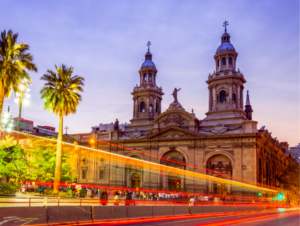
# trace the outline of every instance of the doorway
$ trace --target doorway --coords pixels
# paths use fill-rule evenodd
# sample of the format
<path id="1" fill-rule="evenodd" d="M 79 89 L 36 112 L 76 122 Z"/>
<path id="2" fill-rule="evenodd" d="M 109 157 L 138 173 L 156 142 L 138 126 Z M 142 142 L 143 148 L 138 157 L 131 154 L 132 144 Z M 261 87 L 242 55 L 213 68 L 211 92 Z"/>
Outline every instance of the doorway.
<path id="1" fill-rule="evenodd" d="M 131 180 L 132 188 L 134 188 L 139 189 L 140 187 L 140 175 L 136 173 L 134 173 L 133 175 L 132 173 Z"/>

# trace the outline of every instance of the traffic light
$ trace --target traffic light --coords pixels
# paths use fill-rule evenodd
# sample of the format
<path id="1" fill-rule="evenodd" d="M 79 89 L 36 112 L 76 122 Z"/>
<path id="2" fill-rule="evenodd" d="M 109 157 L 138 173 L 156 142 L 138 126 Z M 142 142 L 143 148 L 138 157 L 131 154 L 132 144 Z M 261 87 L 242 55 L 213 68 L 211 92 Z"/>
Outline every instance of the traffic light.
<path id="1" fill-rule="evenodd" d="M 278 199 L 282 200 L 284 198 L 284 194 L 283 193 L 279 193 L 278 195 Z"/>
<path id="2" fill-rule="evenodd" d="M 2 121 L 1 125 L 3 126 L 1 126 L 3 131 L 10 132 L 12 131 L 13 125 L 13 120 L 11 116 L 10 116 L 8 112 L 6 113 L 2 113 Z"/>
<path id="3" fill-rule="evenodd" d="M 258 196 L 262 196 L 262 193 L 260 192 L 258 192 Z"/>

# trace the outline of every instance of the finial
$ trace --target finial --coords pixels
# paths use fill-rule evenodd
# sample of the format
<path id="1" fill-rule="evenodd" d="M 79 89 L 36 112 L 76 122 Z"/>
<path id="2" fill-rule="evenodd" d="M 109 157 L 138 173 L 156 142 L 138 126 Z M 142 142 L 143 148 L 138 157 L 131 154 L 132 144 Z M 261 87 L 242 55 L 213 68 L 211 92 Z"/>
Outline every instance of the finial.
<path id="1" fill-rule="evenodd" d="M 149 40 L 147 43 L 148 49 L 148 53 L 150 51 L 150 47 L 151 43 Z"/>
<path id="2" fill-rule="evenodd" d="M 192 113 L 194 113 L 194 110 L 192 108 Z"/>
<path id="3" fill-rule="evenodd" d="M 227 27 L 229 24 L 226 20 L 223 24 L 224 27 L 225 25 L 225 34 L 227 31 L 226 25 Z"/>
<path id="4" fill-rule="evenodd" d="M 250 103 L 249 90 L 247 90 L 246 104 L 247 107 L 248 105 L 249 107 Z"/>

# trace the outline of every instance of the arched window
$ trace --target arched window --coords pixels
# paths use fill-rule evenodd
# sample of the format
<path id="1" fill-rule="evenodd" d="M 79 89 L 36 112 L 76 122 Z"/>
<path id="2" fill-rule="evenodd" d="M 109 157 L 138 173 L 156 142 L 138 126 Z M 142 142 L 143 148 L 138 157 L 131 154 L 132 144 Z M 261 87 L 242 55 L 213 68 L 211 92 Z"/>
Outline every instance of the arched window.
<path id="1" fill-rule="evenodd" d="M 140 104 L 140 112 L 145 112 L 145 103 L 143 100 Z"/>
<path id="2" fill-rule="evenodd" d="M 232 65 L 232 57 L 229 57 L 229 65 Z"/>
<path id="3" fill-rule="evenodd" d="M 152 112 L 153 110 L 153 105 L 151 103 L 149 106 L 149 112 Z"/>
<path id="4" fill-rule="evenodd" d="M 224 56 L 222 59 L 222 65 L 226 65 L 226 58 Z"/>
<path id="5" fill-rule="evenodd" d="M 152 75 L 153 74 L 149 73 L 149 81 L 153 80 L 152 79 Z"/>
<path id="6" fill-rule="evenodd" d="M 266 164 L 266 185 L 269 185 L 269 172 L 268 161 Z"/>
<path id="7" fill-rule="evenodd" d="M 232 102 L 235 103 L 236 103 L 236 94 L 232 94 Z"/>
<path id="8" fill-rule="evenodd" d="M 143 80 L 146 81 L 147 79 L 147 77 L 146 72 L 143 76 Z"/>
<path id="9" fill-rule="evenodd" d="M 156 103 L 156 113 L 158 113 L 159 107 L 159 105 L 157 101 Z"/>
<path id="10" fill-rule="evenodd" d="M 226 103 L 226 91 L 222 90 L 222 92 L 221 90 L 219 94 L 220 98 L 220 103 Z"/>

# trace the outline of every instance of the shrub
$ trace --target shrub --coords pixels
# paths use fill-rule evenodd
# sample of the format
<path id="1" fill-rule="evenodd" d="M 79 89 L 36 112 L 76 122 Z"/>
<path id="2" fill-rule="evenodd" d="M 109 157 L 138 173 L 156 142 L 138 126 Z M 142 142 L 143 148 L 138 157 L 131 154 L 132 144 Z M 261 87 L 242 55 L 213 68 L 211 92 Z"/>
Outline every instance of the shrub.
<path id="1" fill-rule="evenodd" d="M 0 193 L 11 194 L 15 194 L 18 190 L 19 188 L 20 190 L 20 186 L 11 185 L 2 183 L 0 183 Z"/>

